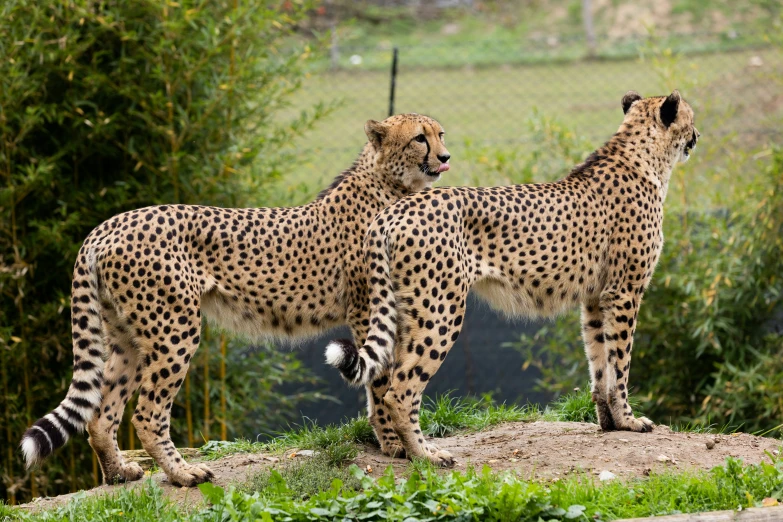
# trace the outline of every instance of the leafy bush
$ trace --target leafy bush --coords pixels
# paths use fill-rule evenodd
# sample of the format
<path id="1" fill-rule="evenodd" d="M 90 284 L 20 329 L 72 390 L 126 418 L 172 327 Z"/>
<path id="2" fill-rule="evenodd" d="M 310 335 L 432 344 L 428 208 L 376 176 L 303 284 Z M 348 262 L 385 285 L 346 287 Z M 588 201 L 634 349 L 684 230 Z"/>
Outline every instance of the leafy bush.
<path id="1" fill-rule="evenodd" d="M 321 108 L 287 122 L 276 115 L 301 80 L 309 49 L 284 47 L 282 41 L 305 12 L 300 2 L 287 2 L 282 10 L 263 3 L 192 0 L 178 3 L 147 0 L 120 2 L 10 0 L 0 3 L 0 279 L 0 439 L 3 481 L 0 491 L 12 498 L 84 487 L 91 481 L 91 452 L 81 437 L 38 472 L 25 473 L 14 449 L 26 426 L 61 400 L 70 379 L 69 295 L 71 272 L 77 250 L 87 233 L 102 221 L 119 212 L 152 204 L 182 202 L 233 206 L 250 203 L 248 193 L 263 198 L 263 185 L 290 165 L 295 155 L 285 147 L 323 113 Z"/>

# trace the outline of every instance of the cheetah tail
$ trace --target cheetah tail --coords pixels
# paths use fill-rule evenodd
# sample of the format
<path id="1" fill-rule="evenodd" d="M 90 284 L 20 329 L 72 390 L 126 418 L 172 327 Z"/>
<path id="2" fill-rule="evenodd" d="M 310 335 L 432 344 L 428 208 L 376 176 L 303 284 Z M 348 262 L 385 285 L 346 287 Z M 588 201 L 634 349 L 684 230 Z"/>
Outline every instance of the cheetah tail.
<path id="1" fill-rule="evenodd" d="M 98 275 L 94 255 L 83 248 L 78 257 L 74 271 L 74 281 L 72 291 L 72 321 L 74 354 L 73 377 L 65 398 L 58 407 L 34 423 L 25 433 L 21 442 L 21 448 L 28 468 L 41 461 L 60 447 L 64 446 L 70 437 L 82 431 L 100 406 L 104 363 L 104 349 L 100 302 L 98 295 Z"/>
<path id="2" fill-rule="evenodd" d="M 375 378 L 380 375 L 392 364 L 397 327 L 396 300 L 389 268 L 389 257 L 386 237 L 381 234 L 381 239 L 366 242 L 367 257 L 370 279 L 370 329 L 364 345 L 359 348 L 349 338 L 332 341 L 326 348 L 326 362 L 340 371 L 344 380 L 351 385 L 367 385 Z"/>

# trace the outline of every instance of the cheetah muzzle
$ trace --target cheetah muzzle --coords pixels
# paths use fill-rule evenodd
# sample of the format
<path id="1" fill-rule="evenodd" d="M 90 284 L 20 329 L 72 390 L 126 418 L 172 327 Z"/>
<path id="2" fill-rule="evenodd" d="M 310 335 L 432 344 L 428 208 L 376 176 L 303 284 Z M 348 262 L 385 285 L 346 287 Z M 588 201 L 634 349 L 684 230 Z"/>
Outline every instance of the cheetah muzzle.
<path id="1" fill-rule="evenodd" d="M 700 136 L 693 124 L 693 111 L 676 90 L 668 96 L 645 98 L 632 91 L 622 97 L 623 121 L 616 134 L 559 182 L 498 187 L 445 187 L 414 194 L 387 208 L 375 218 L 364 241 L 366 269 L 370 283 L 370 316 L 356 315 L 355 323 L 371 325 L 366 337 L 327 346 L 328 358 L 350 384 L 366 386 L 369 413 L 378 438 L 392 447 L 402 445 L 408 458 L 425 458 L 437 464 L 448 464 L 452 457 L 424 438 L 419 423 L 419 412 L 427 382 L 432 379 L 461 332 L 468 293 L 472 292 L 509 316 L 552 317 L 578 305 L 582 315 L 582 334 L 590 372 L 592 393 L 600 426 L 605 430 L 651 431 L 654 425 L 649 419 L 635 417 L 628 403 L 628 384 L 633 341 L 641 302 L 663 248 L 663 205 L 674 164 L 688 157 Z"/>

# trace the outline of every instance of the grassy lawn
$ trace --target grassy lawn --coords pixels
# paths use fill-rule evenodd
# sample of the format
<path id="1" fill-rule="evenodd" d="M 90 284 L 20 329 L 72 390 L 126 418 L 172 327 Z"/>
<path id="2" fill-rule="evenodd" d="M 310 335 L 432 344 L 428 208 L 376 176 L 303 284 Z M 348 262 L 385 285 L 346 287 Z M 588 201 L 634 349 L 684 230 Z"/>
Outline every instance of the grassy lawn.
<path id="1" fill-rule="evenodd" d="M 64 507 L 34 515 L 0 504 L 0 520 L 48 521 L 115 520 L 201 521 L 254 520 L 523 520 L 601 520 L 760 506 L 767 499 L 782 497 L 783 463 L 770 456 L 771 462 L 748 466 L 729 458 L 723 466 L 706 471 L 652 473 L 648 478 L 604 483 L 589 475 L 575 474 L 550 482 L 523 479 L 511 473 L 496 473 L 489 469 L 440 472 L 424 462 L 414 462 L 402 476 L 395 476 L 390 467 L 380 478 L 369 478 L 361 468 L 346 464 L 357 455 L 357 445 L 372 441 L 372 433 L 365 419 L 355 419 L 342 425 L 323 428 L 311 425 L 287 433 L 263 445 L 244 442 L 218 444 L 206 449 L 209 458 L 218 458 L 234 452 L 258 451 L 279 452 L 291 447 L 320 449 L 314 457 L 259 472 L 242 483 L 225 489 L 209 484 L 199 487 L 212 506 L 188 510 L 170 503 L 153 480 L 134 490 L 124 490 L 107 497 L 87 497 L 80 494 Z M 482 400 L 465 400 L 443 397 L 429 402 L 422 416 L 423 431 L 436 436 L 481 429 L 504 421 L 539 420 L 590 421 L 594 413 L 589 404 L 589 393 L 582 391 L 563 398 L 547 409 L 498 406 Z"/>

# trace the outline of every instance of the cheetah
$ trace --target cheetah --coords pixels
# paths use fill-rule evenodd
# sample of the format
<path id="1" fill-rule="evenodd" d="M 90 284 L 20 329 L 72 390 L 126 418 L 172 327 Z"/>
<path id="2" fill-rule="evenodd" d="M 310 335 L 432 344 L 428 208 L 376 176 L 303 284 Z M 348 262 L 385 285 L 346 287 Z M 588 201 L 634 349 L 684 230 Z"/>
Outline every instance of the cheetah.
<path id="1" fill-rule="evenodd" d="M 143 446 L 165 472 L 172 484 L 189 487 L 213 478 L 207 465 L 186 463 L 170 439 L 171 407 L 200 341 L 202 314 L 226 329 L 254 338 L 286 338 L 308 336 L 350 321 L 356 338 L 365 338 L 367 325 L 356 319 L 369 316 L 369 299 L 360 251 L 369 224 L 381 210 L 409 194 L 429 187 L 450 167 L 443 129 L 435 119 L 413 113 L 365 123 L 367 142 L 357 160 L 311 203 L 301 207 L 232 209 L 183 205 L 156 206 L 119 214 L 94 229 L 85 240 L 75 263 L 72 290 L 73 379 L 62 403 L 27 430 L 20 444 L 28 467 L 48 456 L 86 426 L 90 444 L 97 455 L 105 482 L 138 480 L 144 475 L 140 465 L 124 461 L 117 444 L 117 432 L 126 403 L 136 390 L 141 391 L 132 421 Z"/>
<path id="2" fill-rule="evenodd" d="M 692 109 L 676 90 L 670 96 L 643 98 L 632 90 L 622 98 L 623 123 L 611 139 L 559 182 L 483 188 L 453 187 L 436 188 L 411 195 L 380 213 L 370 227 L 364 245 L 372 311 L 368 336 L 360 349 L 350 340 L 333 341 L 326 349 L 327 362 L 339 369 L 348 384 L 366 385 L 370 420 L 386 454 L 424 458 L 440 465 L 453 465 L 453 455 L 424 440 L 418 419 L 423 392 L 458 337 L 462 328 L 467 296 L 470 289 L 496 309 L 512 316 L 534 318 L 554 316 L 581 303 L 582 333 L 590 370 L 592 396 L 602 430 L 651 431 L 654 425 L 647 417 L 635 418 L 628 403 L 628 374 L 639 306 L 663 247 L 663 204 L 674 165 L 687 160 L 699 137 Z"/>

